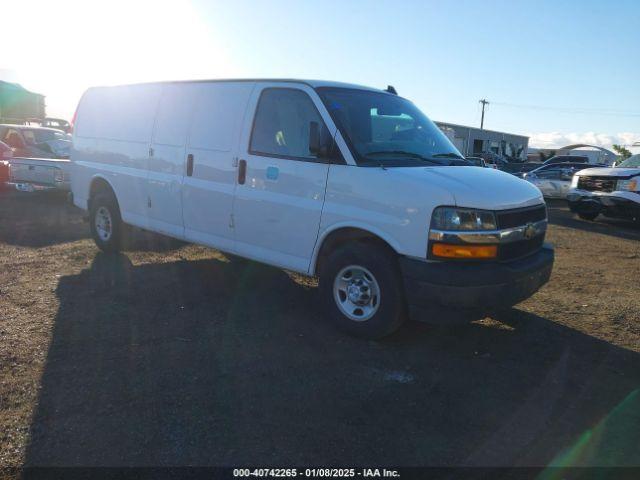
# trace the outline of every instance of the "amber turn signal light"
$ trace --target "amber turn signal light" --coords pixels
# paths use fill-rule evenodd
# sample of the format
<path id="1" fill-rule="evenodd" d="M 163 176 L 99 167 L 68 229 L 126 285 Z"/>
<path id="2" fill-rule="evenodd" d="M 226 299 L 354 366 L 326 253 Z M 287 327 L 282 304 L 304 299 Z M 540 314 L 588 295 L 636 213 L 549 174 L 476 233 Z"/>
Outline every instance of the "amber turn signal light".
<path id="1" fill-rule="evenodd" d="M 447 258 L 470 259 L 488 259 L 497 257 L 497 245 L 462 245 L 439 243 L 435 243 L 432 247 L 432 254 L 437 257 Z"/>

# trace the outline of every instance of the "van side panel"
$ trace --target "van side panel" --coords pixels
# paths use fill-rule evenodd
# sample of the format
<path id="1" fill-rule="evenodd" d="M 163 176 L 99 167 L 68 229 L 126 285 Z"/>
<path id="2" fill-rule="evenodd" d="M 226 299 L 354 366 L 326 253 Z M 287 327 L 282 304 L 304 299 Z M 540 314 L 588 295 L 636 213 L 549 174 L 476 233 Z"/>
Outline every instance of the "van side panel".
<path id="1" fill-rule="evenodd" d="M 91 180 L 96 176 L 102 176 L 112 185 L 119 203 L 123 221 L 143 227 L 147 226 L 148 195 L 146 186 L 149 149 L 155 116 L 162 85 L 152 84 L 113 87 L 103 87 L 91 89 L 85 93 L 79 106 L 76 119 L 71 157 L 74 164 L 72 172 L 72 190 L 79 206 L 86 208 Z"/>
<path id="2" fill-rule="evenodd" d="M 231 220 L 237 175 L 237 168 L 234 163 L 237 152 L 242 123 L 254 83 L 250 82 L 214 82 L 194 84 L 197 90 L 195 105 L 189 131 L 186 153 L 193 158 L 193 175 L 184 177 L 183 194 L 183 218 L 186 238 L 191 241 L 208 245 L 230 252 L 234 251 L 234 233 Z"/>
<path id="3" fill-rule="evenodd" d="M 148 194 L 150 199 L 149 216 L 149 228 L 178 238 L 184 237 L 182 197 L 183 178 L 185 174 L 186 155 L 185 150 L 187 134 L 196 100 L 197 85 L 188 83 L 164 84 L 156 116 L 152 143 L 151 147 L 152 151 L 148 164 Z"/>

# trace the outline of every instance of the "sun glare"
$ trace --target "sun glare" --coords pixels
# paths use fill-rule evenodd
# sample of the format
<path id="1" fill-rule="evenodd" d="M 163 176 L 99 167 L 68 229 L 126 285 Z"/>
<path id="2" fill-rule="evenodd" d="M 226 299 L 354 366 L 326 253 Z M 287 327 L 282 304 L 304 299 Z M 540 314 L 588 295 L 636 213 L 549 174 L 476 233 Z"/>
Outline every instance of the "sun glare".
<path id="1" fill-rule="evenodd" d="M 203 23 L 191 2 L 185 1 L 165 2 L 112 0 L 107 2 L 81 1 L 29 1 L 13 2 L 7 6 L 11 12 L 8 18 L 30 18 L 30 30 L 25 34 L 23 22 L 13 22 L 3 25 L 3 37 L 20 39 L 15 48 L 3 50 L 1 69 L 8 74 L 7 80 L 20 82 L 24 87 L 47 96 L 47 114 L 70 118 L 83 91 L 90 86 L 174 79 L 226 77 L 239 75 L 239 70 L 226 52 L 225 45 L 216 38 L 217 32 Z"/>

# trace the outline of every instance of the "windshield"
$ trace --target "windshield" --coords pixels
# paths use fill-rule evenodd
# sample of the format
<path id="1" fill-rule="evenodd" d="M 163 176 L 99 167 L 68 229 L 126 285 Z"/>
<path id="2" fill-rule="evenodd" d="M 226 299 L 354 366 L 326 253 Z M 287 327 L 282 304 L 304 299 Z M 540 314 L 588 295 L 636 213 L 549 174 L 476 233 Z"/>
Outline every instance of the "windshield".
<path id="1" fill-rule="evenodd" d="M 637 154 L 632 156 L 624 161 L 618 165 L 617 166 L 617 167 L 622 168 L 640 168 L 640 154 Z"/>
<path id="2" fill-rule="evenodd" d="M 63 132 L 51 130 L 35 130 L 37 129 L 29 130 L 24 129 L 23 134 L 26 142 L 32 145 L 38 144 L 54 140 L 67 140 L 67 135 Z"/>
<path id="3" fill-rule="evenodd" d="M 392 94 L 348 88 L 324 88 L 316 89 L 350 148 L 359 166 L 399 166 L 468 164 L 459 152 L 439 128 L 410 101 Z"/>

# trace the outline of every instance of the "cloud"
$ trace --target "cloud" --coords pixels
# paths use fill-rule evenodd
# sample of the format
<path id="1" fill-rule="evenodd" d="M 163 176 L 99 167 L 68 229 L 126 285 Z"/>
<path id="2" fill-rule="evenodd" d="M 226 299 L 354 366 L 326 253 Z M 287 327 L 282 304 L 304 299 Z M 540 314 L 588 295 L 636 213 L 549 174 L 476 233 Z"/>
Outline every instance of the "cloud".
<path id="1" fill-rule="evenodd" d="M 544 132 L 529 133 L 529 146 L 537 148 L 558 148 L 573 144 L 586 144 L 599 146 L 609 148 L 614 144 L 625 145 L 629 146 L 636 142 L 640 142 L 640 133 L 626 132 L 622 132 L 614 134 L 609 134 L 592 132 L 576 133 Z"/>

